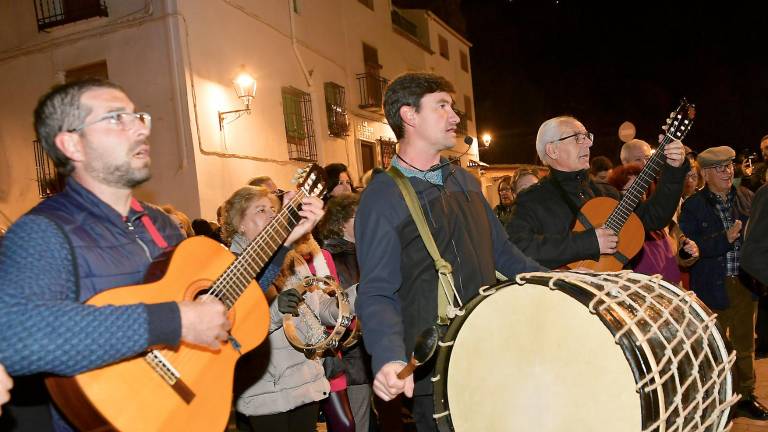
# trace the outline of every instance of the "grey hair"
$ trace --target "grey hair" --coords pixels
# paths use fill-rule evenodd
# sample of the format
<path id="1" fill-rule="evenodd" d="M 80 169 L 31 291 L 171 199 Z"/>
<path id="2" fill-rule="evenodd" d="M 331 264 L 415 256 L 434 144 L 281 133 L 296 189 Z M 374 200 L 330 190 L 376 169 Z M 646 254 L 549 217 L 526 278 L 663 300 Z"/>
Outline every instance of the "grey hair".
<path id="1" fill-rule="evenodd" d="M 620 159 L 623 165 L 631 162 L 628 159 L 629 155 L 628 154 L 632 149 L 639 148 L 643 146 L 646 146 L 650 148 L 650 145 L 645 141 L 638 139 L 633 139 L 623 144 L 623 145 L 620 151 Z"/>
<path id="2" fill-rule="evenodd" d="M 98 88 L 110 88 L 125 92 L 121 87 L 111 82 L 100 79 L 86 79 L 56 86 L 40 98 L 34 112 L 34 125 L 38 140 L 45 151 L 53 161 L 59 173 L 63 175 L 69 175 L 74 169 L 68 157 L 58 149 L 55 143 L 55 138 L 59 133 L 80 127 L 91 112 L 91 108 L 85 105 L 81 105 L 81 97 L 87 91 Z"/>
<path id="3" fill-rule="evenodd" d="M 570 116 L 557 116 L 559 117 L 552 118 L 542 123 L 538 131 L 536 139 L 536 150 L 539 157 L 543 164 L 548 165 L 546 153 L 546 144 L 550 143 L 560 138 L 563 123 L 574 121 L 578 122 L 577 118 Z"/>

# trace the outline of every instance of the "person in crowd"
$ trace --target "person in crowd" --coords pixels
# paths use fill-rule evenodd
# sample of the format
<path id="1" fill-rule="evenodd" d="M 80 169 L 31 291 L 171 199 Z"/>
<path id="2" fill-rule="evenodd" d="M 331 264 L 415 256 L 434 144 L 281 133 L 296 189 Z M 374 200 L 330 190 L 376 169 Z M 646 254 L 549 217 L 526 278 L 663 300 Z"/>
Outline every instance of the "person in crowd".
<path id="1" fill-rule="evenodd" d="M 756 163 L 752 166 L 752 170 L 744 180 L 745 185 L 753 191 L 756 191 L 765 183 L 768 176 L 768 135 L 764 135 L 760 141 L 760 150 L 762 158 L 761 162 Z"/>
<path id="2" fill-rule="evenodd" d="M 327 176 L 328 186 L 327 188 L 328 192 L 326 196 L 326 202 L 330 197 L 345 193 L 351 193 L 354 189 L 354 185 L 351 179 L 347 166 L 342 163 L 333 163 L 324 167 Z"/>
<path id="3" fill-rule="evenodd" d="M 270 193 L 275 193 L 279 190 L 277 186 L 271 177 L 267 176 L 258 176 L 249 180 L 248 185 L 253 186 L 258 186 L 266 188 Z"/>
<path id="4" fill-rule="evenodd" d="M 194 235 L 200 235 L 205 236 L 220 243 L 224 243 L 219 231 L 215 230 L 213 223 L 205 219 L 200 218 L 196 218 L 191 221 L 191 225 Z"/>
<path id="5" fill-rule="evenodd" d="M 443 77 L 429 73 L 407 73 L 392 81 L 385 92 L 384 109 L 388 122 L 399 142 L 399 151 L 393 159 L 390 169 L 400 170 L 415 190 L 443 260 L 451 266 L 455 288 L 453 293 L 442 292 L 449 304 L 456 306 L 475 296 L 481 286 L 497 283 L 495 269 L 511 279 L 521 272 L 544 270 L 539 265 L 524 255 L 508 241 L 501 224 L 484 198 L 479 182 L 465 170 L 440 157 L 440 152 L 456 145 L 459 118 L 453 109 L 453 85 Z M 413 398 L 413 415 L 418 431 L 435 430 L 430 367 L 422 367 L 406 379 L 399 379 L 396 374 L 404 367 L 407 353 L 411 353 L 417 335 L 454 309 L 438 310 L 438 274 L 399 189 L 391 175 L 377 175 L 363 193 L 355 220 L 355 235 L 360 276 L 356 308 L 364 329 L 364 345 L 372 357 L 373 391 L 386 402 L 402 393 Z"/>
<path id="6" fill-rule="evenodd" d="M 152 260 L 182 240 L 182 234 L 167 215 L 158 208 L 133 198 L 133 189 L 150 178 L 149 138 L 151 123 L 150 114 L 135 111 L 135 105 L 120 87 L 108 81 L 91 79 L 57 86 L 41 98 L 35 110 L 35 127 L 40 143 L 67 180 L 65 190 L 40 203 L 17 221 L 9 230 L 0 253 L 0 326 L 14 331 L 14 337 L 0 338 L 0 361 L 13 376 L 44 372 L 63 375 L 73 375 L 119 361 L 158 346 L 174 347 L 183 342 L 216 350 L 227 338 L 230 324 L 223 304 L 216 300 L 175 302 L 96 307 L 82 304 L 88 298 L 110 288 L 141 283 Z M 318 219 L 314 213 L 302 210 L 301 217 L 309 217 L 292 236 L 303 235 Z M 54 421 L 57 430 L 68 430 L 65 421 L 56 413 Z"/>
<path id="7" fill-rule="evenodd" d="M 512 212 L 512 207 L 514 199 L 514 193 L 512 185 L 512 177 L 508 175 L 504 175 L 500 180 L 497 187 L 499 198 L 499 204 L 494 207 L 494 212 L 504 226 L 509 222 Z"/>
<path id="8" fill-rule="evenodd" d="M 684 250 L 683 256 L 687 257 L 683 264 L 691 265 L 698 257 L 698 249 L 696 243 L 688 239 L 673 236 L 668 233 L 667 228 L 644 233 L 645 239 L 641 251 L 630 261 L 629 266 L 636 272 L 651 275 L 659 274 L 667 281 L 677 285 L 681 284 L 681 273 L 678 262 L 680 255 L 680 249 Z M 625 194 L 642 170 L 640 163 L 634 162 L 614 168 L 609 178 L 608 183 Z M 652 183 L 646 195 L 652 193 L 654 185 Z"/>
<path id="9" fill-rule="evenodd" d="M 518 169 L 512 177 L 511 183 L 515 197 L 523 191 L 527 189 L 537 183 L 540 179 L 536 172 L 532 170 L 528 169 Z"/>
<path id="10" fill-rule="evenodd" d="M 754 279 L 753 283 L 763 292 L 758 301 L 758 310 L 756 326 L 757 339 L 755 349 L 755 357 L 765 357 L 768 353 L 768 294 L 768 266 L 765 265 L 768 254 L 768 188 L 764 185 L 756 193 L 752 203 L 749 222 L 745 234 L 741 257 L 741 268 Z"/>
<path id="11" fill-rule="evenodd" d="M 309 291 L 302 297 L 295 288 L 307 276 L 337 276 L 329 252 L 323 252 L 310 236 L 305 236 L 295 245 L 295 249 L 286 253 L 280 273 L 269 290 L 271 323 L 265 352 L 260 353 L 269 360 L 266 369 L 256 366 L 261 359 L 252 357 L 240 362 L 236 376 L 237 385 L 243 389 L 237 391 L 236 410 L 246 421 L 240 422 L 252 431 L 271 430 L 314 431 L 321 400 L 325 400 L 334 390 L 326 377 L 321 363 L 317 360 L 310 360 L 290 345 L 282 329 L 282 313 L 298 314 L 298 303 L 303 300 L 320 319 L 324 325 L 334 325 L 338 312 L 336 301 L 319 290 Z M 273 219 L 278 211 L 279 202 L 276 196 L 263 187 L 246 186 L 236 191 L 224 204 L 224 219 L 223 234 L 233 253 L 240 254 L 264 229 Z M 335 430 L 354 430 L 354 421 L 343 422 L 352 418 L 351 412 L 341 411 L 341 417 L 334 417 L 338 412 L 324 406 L 329 422 L 339 421 Z M 311 333 L 311 328 L 301 319 L 297 319 L 297 326 L 302 334 Z M 257 372 L 261 372 L 261 376 L 253 376 Z"/>
<path id="12" fill-rule="evenodd" d="M 608 179 L 613 168 L 613 164 L 609 158 L 605 156 L 596 156 L 590 160 L 590 165 L 589 172 L 590 180 L 596 183 L 608 183 Z"/>
<path id="13" fill-rule="evenodd" d="M 355 216 L 359 202 L 359 196 L 355 194 L 341 194 L 330 199 L 326 207 L 325 215 L 318 225 L 318 232 L 324 249 L 330 252 L 338 274 L 340 284 L 342 288 L 356 290 L 356 285 L 359 281 L 359 269 L 356 256 L 354 229 Z M 357 432 L 368 432 L 370 417 L 371 379 L 372 375 L 369 366 L 370 359 L 366 354 L 360 343 L 343 352 L 341 360 L 348 382 L 348 395 L 355 421 Z"/>
<path id="14" fill-rule="evenodd" d="M 10 377 L 2 364 L 0 364 L 0 414 L 2 414 L 2 405 L 9 401 L 10 397 L 10 391 L 13 387 L 13 381 L 11 377 Z"/>
<path id="15" fill-rule="evenodd" d="M 536 141 L 537 152 L 544 163 L 550 167 L 550 173 L 537 184 L 520 194 L 517 198 L 512 220 L 507 226 L 509 237 L 523 252 L 543 265 L 552 268 L 558 268 L 570 263 L 585 259 L 598 260 L 601 254 L 612 254 L 616 251 L 617 235 L 607 226 L 595 226 L 576 233 L 571 228 L 584 203 L 593 197 L 604 196 L 621 199 L 615 188 L 590 181 L 587 174 L 590 151 L 594 137 L 576 117 L 560 116 L 545 121 L 539 128 Z M 662 229 L 668 224 L 677 207 L 682 191 L 683 180 L 688 170 L 688 163 L 684 155 L 683 144 L 678 140 L 665 145 L 664 153 L 666 161 L 661 171 L 661 180 L 653 195 L 646 201 L 639 204 L 635 210 L 647 231 Z"/>
<path id="16" fill-rule="evenodd" d="M 374 176 L 384 172 L 386 169 L 379 167 L 375 167 L 366 172 L 363 176 L 361 180 L 362 186 L 355 191 L 361 192 L 364 188 L 368 186 L 372 180 Z"/>
<path id="17" fill-rule="evenodd" d="M 191 237 L 195 235 L 192 226 L 191 222 L 188 216 L 170 204 L 163 205 L 161 208 L 172 220 L 179 228 L 183 233 L 185 238 Z"/>
<path id="18" fill-rule="evenodd" d="M 736 352 L 734 391 L 742 395 L 735 408 L 735 415 L 761 420 L 768 420 L 768 410 L 755 398 L 754 339 L 757 298 L 743 283 L 740 272 L 743 230 L 748 220 L 752 197 L 751 192 L 737 189 L 733 184 L 735 150 L 726 146 L 708 148 L 696 157 L 707 185 L 683 202 L 679 223 L 684 234 L 697 243 L 701 252 L 701 257 L 691 268 L 691 288 L 703 302 L 717 314 L 717 320 L 725 331 Z"/>

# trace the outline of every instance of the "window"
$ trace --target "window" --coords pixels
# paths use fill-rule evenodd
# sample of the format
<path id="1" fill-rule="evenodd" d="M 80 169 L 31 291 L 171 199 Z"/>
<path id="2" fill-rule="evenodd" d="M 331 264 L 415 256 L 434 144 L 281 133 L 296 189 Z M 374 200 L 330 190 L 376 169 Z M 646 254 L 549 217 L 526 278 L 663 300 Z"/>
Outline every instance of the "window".
<path id="1" fill-rule="evenodd" d="M 456 127 L 456 133 L 459 135 L 467 135 L 467 120 L 466 113 L 461 111 L 457 109 L 454 109 L 454 110 L 459 118 L 459 122 Z"/>
<path id="2" fill-rule="evenodd" d="M 82 66 L 65 71 L 65 82 L 71 82 L 88 78 L 100 78 L 105 80 L 109 80 L 108 73 L 107 62 L 103 60 L 98 62 Z"/>
<path id="3" fill-rule="evenodd" d="M 395 156 L 397 143 L 396 141 L 389 140 L 385 138 L 381 138 L 378 140 L 380 151 L 382 167 L 388 167 L 390 164 L 393 157 Z"/>
<path id="4" fill-rule="evenodd" d="M 362 4 L 371 10 L 374 10 L 374 0 L 358 0 L 358 2 Z"/>
<path id="5" fill-rule="evenodd" d="M 465 116 L 466 120 L 473 121 L 473 109 L 472 100 L 468 95 L 464 95 L 464 100 Z"/>
<path id="6" fill-rule="evenodd" d="M 329 134 L 335 137 L 343 137 L 348 135 L 349 125 L 345 102 L 345 88 L 333 82 L 326 82 L 324 85 L 325 93 L 325 97 Z"/>
<path id="7" fill-rule="evenodd" d="M 300 15 L 301 11 L 301 7 L 300 0 L 292 0 L 292 5 L 293 11 L 295 14 Z"/>
<path id="8" fill-rule="evenodd" d="M 293 87 L 282 87 L 282 97 L 286 137 L 289 148 L 289 159 L 310 162 L 317 162 L 317 153 L 313 125 L 311 105 L 311 98 L 309 94 Z"/>
<path id="9" fill-rule="evenodd" d="M 465 51 L 461 50 L 460 51 L 460 66 L 463 71 L 468 72 L 469 72 L 469 64 L 468 55 Z"/>
<path id="10" fill-rule="evenodd" d="M 446 59 L 450 59 L 448 44 L 448 42 L 446 38 L 441 35 L 438 35 L 439 51 L 440 55 Z"/>
<path id="11" fill-rule="evenodd" d="M 35 0 L 34 2 L 38 26 L 38 31 L 43 31 L 58 26 L 95 17 L 108 17 L 108 11 L 104 0 Z"/>

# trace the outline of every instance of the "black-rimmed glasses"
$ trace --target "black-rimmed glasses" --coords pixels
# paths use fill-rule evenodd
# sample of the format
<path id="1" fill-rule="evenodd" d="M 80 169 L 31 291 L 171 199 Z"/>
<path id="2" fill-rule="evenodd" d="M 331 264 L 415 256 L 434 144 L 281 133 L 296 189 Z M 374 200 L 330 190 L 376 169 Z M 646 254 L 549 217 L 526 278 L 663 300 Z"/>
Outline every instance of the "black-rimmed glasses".
<path id="1" fill-rule="evenodd" d="M 581 144 L 588 139 L 592 143 L 594 139 L 594 134 L 590 132 L 579 132 L 551 141 L 554 142 L 559 142 L 575 137 L 577 144 Z"/>
<path id="2" fill-rule="evenodd" d="M 71 133 L 82 131 L 84 128 L 103 121 L 108 121 L 111 125 L 118 126 L 124 130 L 128 130 L 132 128 L 139 122 L 149 129 L 151 129 L 151 114 L 144 112 L 139 112 L 135 113 L 129 112 L 113 112 L 105 115 L 91 122 L 86 123 L 76 128 L 66 130 Z"/>

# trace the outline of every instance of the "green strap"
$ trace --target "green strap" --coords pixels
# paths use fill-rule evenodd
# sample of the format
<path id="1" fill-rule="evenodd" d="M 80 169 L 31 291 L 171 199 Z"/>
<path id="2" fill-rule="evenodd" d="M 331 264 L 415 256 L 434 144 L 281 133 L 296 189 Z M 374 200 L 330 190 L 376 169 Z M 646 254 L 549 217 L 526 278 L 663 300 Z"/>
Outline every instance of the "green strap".
<path id="1" fill-rule="evenodd" d="M 391 165 L 386 171 L 393 179 L 399 188 L 427 249 L 434 261 L 435 267 L 438 272 L 438 316 L 437 323 L 441 325 L 445 325 L 449 323 L 448 312 L 447 314 L 449 304 L 453 307 L 452 299 L 448 298 L 449 292 L 452 297 L 454 290 L 454 282 L 452 274 L 452 268 L 450 264 L 442 258 L 427 224 L 424 214 L 412 185 L 399 169 Z"/>

